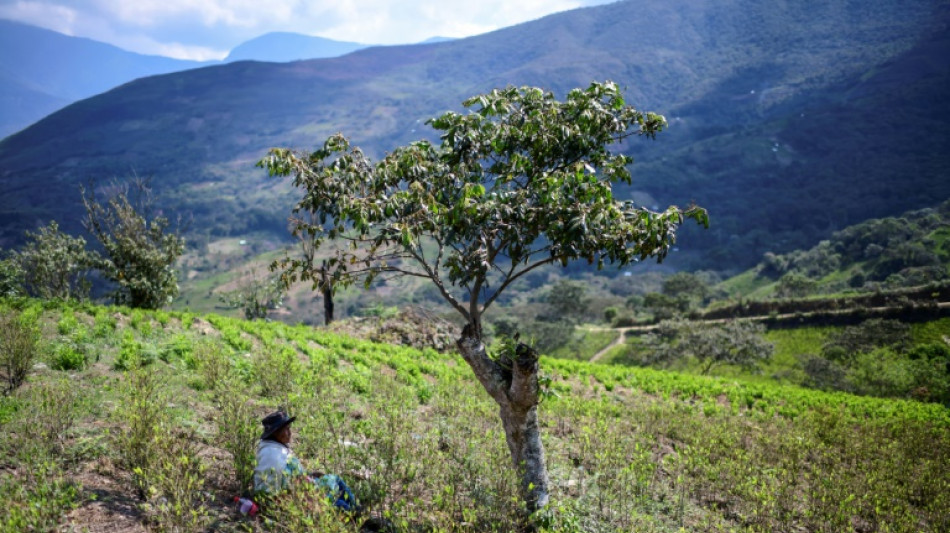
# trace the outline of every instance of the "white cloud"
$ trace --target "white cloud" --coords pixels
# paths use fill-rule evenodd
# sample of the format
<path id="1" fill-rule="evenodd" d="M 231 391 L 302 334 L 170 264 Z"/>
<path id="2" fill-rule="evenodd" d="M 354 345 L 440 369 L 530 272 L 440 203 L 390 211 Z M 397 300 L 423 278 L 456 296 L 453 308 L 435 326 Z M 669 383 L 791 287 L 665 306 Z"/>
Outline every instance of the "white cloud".
<path id="1" fill-rule="evenodd" d="M 205 59 L 225 56 L 227 50 L 248 39 L 273 31 L 288 31 L 371 44 L 393 44 L 417 42 L 432 36 L 464 37 L 490 31 L 584 5 L 602 4 L 612 0 L 481 0 L 418 0 L 396 2 L 389 0 L 0 0 L 0 16 L 70 34 L 107 42 L 136 52 L 167 55 L 180 58 Z"/>
<path id="2" fill-rule="evenodd" d="M 51 3 L 27 1 L 17 1 L 9 3 L 0 3 L 0 18 L 8 19 L 48 29 L 68 35 L 73 35 L 73 28 L 78 16 L 77 11 L 69 7 Z"/>
<path id="3" fill-rule="evenodd" d="M 112 13 L 120 20 L 126 23 L 143 27 L 155 26 L 185 18 L 196 19 L 209 26 L 218 25 L 233 27 L 254 27 L 268 22 L 289 20 L 293 13 L 295 5 L 301 3 L 296 0 L 272 0 L 268 1 L 250 0 L 98 0 L 103 9 Z"/>

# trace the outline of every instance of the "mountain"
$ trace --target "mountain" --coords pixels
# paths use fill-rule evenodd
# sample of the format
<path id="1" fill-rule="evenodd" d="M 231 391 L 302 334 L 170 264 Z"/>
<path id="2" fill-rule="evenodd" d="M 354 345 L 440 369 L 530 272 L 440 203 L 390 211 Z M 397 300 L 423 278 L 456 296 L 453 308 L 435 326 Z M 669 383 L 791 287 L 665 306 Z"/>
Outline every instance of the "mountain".
<path id="1" fill-rule="evenodd" d="M 193 215 L 196 235 L 224 235 L 264 229 L 282 236 L 294 195 L 285 182 L 268 181 L 253 165 L 272 145 L 311 148 L 339 130 L 373 156 L 431 133 L 423 122 L 472 95 L 505 85 L 537 85 L 558 93 L 609 78 L 626 87 L 627 100 L 638 107 L 666 114 L 671 127 L 654 142 L 635 141 L 621 147 L 635 157 L 633 187 L 619 189 L 620 197 L 652 198 L 656 204 L 697 202 L 709 209 L 713 226 L 707 231 L 686 230 L 672 261 L 717 270 L 738 270 L 754 265 L 765 253 L 807 248 L 835 230 L 868 218 L 892 215 L 950 197 L 950 108 L 947 104 L 950 9 L 945 1 L 872 0 L 860 3 L 806 1 L 762 4 L 751 0 L 704 1 L 654 0 L 618 3 L 570 11 L 479 36 L 428 45 L 367 48 L 342 57 L 281 64 L 241 62 L 140 79 L 68 107 L 0 143 L 0 244 L 13 245 L 25 229 L 54 217 L 68 228 L 79 228 L 78 185 L 92 179 L 102 181 L 134 172 L 153 176 L 166 210 Z"/>
<path id="2" fill-rule="evenodd" d="M 0 71 L 0 137 L 19 130 L 43 116 L 47 115 L 69 104 L 71 100 L 54 96 L 33 85 L 27 83 L 5 71 Z"/>
<path id="3" fill-rule="evenodd" d="M 93 40 L 69 36 L 32 26 L 0 19 L 0 138 L 13 133 L 68 103 L 97 94 L 137 78 L 198 67 L 203 63 L 133 53 Z"/>
<path id="4" fill-rule="evenodd" d="M 346 54 L 370 46 L 365 44 L 339 41 L 296 33 L 282 32 L 271 32 L 243 43 L 233 49 L 226 58 L 225 62 L 248 60 L 275 62 L 284 62 L 308 59 L 334 57 Z"/>
<path id="5" fill-rule="evenodd" d="M 455 38 L 439 36 L 434 36 L 419 42 L 418 44 L 429 44 L 441 42 L 446 42 L 450 41 L 455 40 Z"/>

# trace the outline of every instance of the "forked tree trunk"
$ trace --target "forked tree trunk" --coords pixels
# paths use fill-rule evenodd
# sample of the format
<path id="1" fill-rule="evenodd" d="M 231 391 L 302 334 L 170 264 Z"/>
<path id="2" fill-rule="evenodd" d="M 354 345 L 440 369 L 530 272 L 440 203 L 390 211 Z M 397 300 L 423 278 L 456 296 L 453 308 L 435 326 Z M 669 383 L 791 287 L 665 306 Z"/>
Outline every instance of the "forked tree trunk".
<path id="1" fill-rule="evenodd" d="M 537 409 L 540 397 L 540 389 L 538 383 L 538 353 L 524 345 L 519 345 L 513 360 L 496 362 L 489 358 L 484 345 L 478 335 L 473 335 L 467 325 L 457 343 L 462 356 L 473 370 L 482 385 L 497 403 L 513 465 L 520 475 L 522 496 L 530 513 L 546 506 L 549 500 L 549 483 L 543 447 L 538 424 Z"/>

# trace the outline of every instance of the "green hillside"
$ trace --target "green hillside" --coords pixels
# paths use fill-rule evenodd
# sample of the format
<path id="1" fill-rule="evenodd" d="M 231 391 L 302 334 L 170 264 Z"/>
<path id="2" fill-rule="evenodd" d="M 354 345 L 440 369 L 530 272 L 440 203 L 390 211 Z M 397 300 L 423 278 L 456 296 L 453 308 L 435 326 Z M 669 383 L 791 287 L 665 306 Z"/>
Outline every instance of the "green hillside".
<path id="1" fill-rule="evenodd" d="M 918 286 L 947 280 L 950 275 L 950 199 L 934 207 L 910 211 L 897 216 L 868 220 L 833 233 L 828 239 L 809 249 L 792 251 L 786 254 L 766 253 L 756 267 L 723 282 L 716 287 L 717 291 L 732 298 L 751 299 L 802 297 L 867 292 Z"/>
<path id="2" fill-rule="evenodd" d="M 187 314 L 20 301 L 3 304 L 0 325 L 9 333 L 12 319 L 41 328 L 39 359 L 20 388 L 0 399 L 0 506 L 0 531 L 73 530 L 357 531 L 357 527 L 305 492 L 296 491 L 259 522 L 242 518 L 229 501 L 241 490 L 238 479 L 258 432 L 258 418 L 280 404 L 296 415 L 294 448 L 310 468 L 340 473 L 352 484 L 371 515 L 388 517 L 398 531 L 514 531 L 520 523 L 515 481 L 495 411 L 459 356 L 373 343 L 306 327 Z M 548 531 L 945 531 L 950 524 L 950 411 L 939 405 L 875 399 L 795 388 L 544 358 L 541 368 L 552 379 L 540 415 L 553 490 L 552 505 L 536 522 Z"/>
<path id="3" fill-rule="evenodd" d="M 817 2 L 766 4 L 744 0 L 705 2 L 679 1 L 624 2 L 567 12 L 481 36 L 418 47 L 376 47 L 340 58 L 279 64 L 245 62 L 141 79 L 66 108 L 0 144 L 0 244 L 9 247 L 21 239 L 23 230 L 54 217 L 67 229 L 78 231 L 78 184 L 130 174 L 153 175 L 166 210 L 194 218 L 192 237 L 238 235 L 260 229 L 282 237 L 293 198 L 284 184 L 266 180 L 252 165 L 271 145 L 311 148 L 339 130 L 376 157 L 397 146 L 430 135 L 423 121 L 474 95 L 498 86 L 532 84 L 560 93 L 609 78 L 626 87 L 627 101 L 668 115 L 671 129 L 655 143 L 631 143 L 629 149 L 636 158 L 633 187 L 621 194 L 682 205 L 692 200 L 710 208 L 713 226 L 709 232 L 686 231 L 682 238 L 684 253 L 671 261 L 731 272 L 752 265 L 765 251 L 783 252 L 811 245 L 838 228 L 872 217 L 891 215 L 950 196 L 946 92 L 949 12 L 945 3 L 878 0 L 856 4 Z"/>

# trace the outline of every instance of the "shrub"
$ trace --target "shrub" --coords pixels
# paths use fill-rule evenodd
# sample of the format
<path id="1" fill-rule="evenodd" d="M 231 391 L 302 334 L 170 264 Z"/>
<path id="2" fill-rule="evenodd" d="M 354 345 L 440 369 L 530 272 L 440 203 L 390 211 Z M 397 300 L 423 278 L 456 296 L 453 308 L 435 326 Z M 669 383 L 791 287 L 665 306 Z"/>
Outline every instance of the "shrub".
<path id="1" fill-rule="evenodd" d="M 154 373 L 142 368 L 133 368 L 126 376 L 127 380 L 121 395 L 124 401 L 119 403 L 114 413 L 114 419 L 119 427 L 111 436 L 113 447 L 117 455 L 117 465 L 131 474 L 133 487 L 140 499 L 145 500 L 150 492 L 150 475 L 158 458 L 158 443 L 162 433 L 168 429 L 169 414 L 166 409 L 167 396 Z"/>
<path id="2" fill-rule="evenodd" d="M 88 296 L 90 284 L 86 278 L 86 274 L 98 260 L 97 255 L 86 250 L 86 241 L 81 237 L 72 237 L 59 231 L 58 224 L 54 221 L 47 226 L 40 228 L 38 232 L 26 232 L 27 242 L 19 252 L 15 252 L 13 257 L 19 264 L 27 290 L 31 295 L 44 299 L 75 299 L 82 300 Z"/>
<path id="3" fill-rule="evenodd" d="M 68 309 L 63 311 L 60 319 L 57 324 L 58 333 L 61 335 L 67 336 L 73 333 L 79 325 L 78 321 L 71 310 Z"/>
<path id="4" fill-rule="evenodd" d="M 113 370 L 129 370 L 138 367 L 142 367 L 150 365 L 159 355 L 154 346 L 150 345 L 146 345 L 136 340 L 133 333 L 127 330 L 123 337 L 122 343 L 118 354 L 113 364 Z"/>
<path id="5" fill-rule="evenodd" d="M 80 370 L 86 367 L 87 361 L 85 353 L 72 343 L 60 343 L 55 346 L 51 360 L 51 368 L 64 371 Z"/>
<path id="6" fill-rule="evenodd" d="M 79 390 L 68 379 L 55 382 L 41 384 L 30 388 L 20 411 L 21 415 L 16 420 L 16 432 L 21 436 L 19 449 L 22 459 L 29 460 L 28 455 L 40 455 L 45 456 L 62 454 L 67 435 L 80 414 L 83 403 Z"/>
<path id="7" fill-rule="evenodd" d="M 872 351 L 859 354 L 855 357 L 848 372 L 847 379 L 852 389 L 857 393 L 882 397 L 897 397 L 907 395 L 911 390 L 914 380 L 913 370 L 909 360 L 887 348 L 879 348 Z"/>
<path id="8" fill-rule="evenodd" d="M 93 327 L 93 336 L 96 338 L 106 338 L 112 335 L 116 328 L 116 320 L 104 307 L 96 312 L 95 319 L 95 323 Z"/>
<path id="9" fill-rule="evenodd" d="M 231 369 L 231 364 L 230 357 L 219 344 L 211 342 L 201 342 L 194 348 L 193 369 L 198 371 L 202 378 L 204 387 L 209 390 L 215 391 L 226 380 L 230 373 Z"/>
<path id="10" fill-rule="evenodd" d="M 11 311 L 0 311 L 0 368 L 3 372 L 6 385 L 4 393 L 9 394 L 23 383 L 37 356 L 40 332 L 34 315 L 27 313 L 18 313 Z"/>
<path id="11" fill-rule="evenodd" d="M 217 432 L 217 443 L 231 454 L 236 476 L 236 480 L 240 493 L 250 489 L 256 460 L 255 453 L 258 437 L 258 426 L 253 407 L 248 398 L 246 393 L 232 382 L 223 386 L 217 395 L 218 399 L 218 411 L 216 417 Z"/>
<path id="12" fill-rule="evenodd" d="M 194 352 L 194 347 L 190 338 L 181 334 L 177 334 L 161 349 L 160 359 L 168 364 L 173 359 L 188 360 Z"/>
<path id="13" fill-rule="evenodd" d="M 23 477 L 18 477 L 11 474 L 0 474 L 0 492 L 3 496 L 3 513 L 0 513 L 0 531 L 57 531 L 65 512 L 78 506 L 80 498 L 80 487 L 72 481 L 67 479 L 61 467 L 54 462 L 47 461 L 29 465 Z"/>
<path id="14" fill-rule="evenodd" d="M 159 531 L 177 532 L 190 531 L 203 531 L 209 520 L 208 508 L 202 504 L 206 467 L 201 461 L 198 455 L 198 441 L 195 435 L 189 430 L 180 429 L 173 431 L 169 428 L 164 428 L 155 445 L 156 456 L 151 470 L 147 472 L 150 505 L 147 507 L 150 511 Z"/>
<path id="15" fill-rule="evenodd" d="M 302 373 L 301 363 L 298 361 L 296 353 L 292 348 L 285 346 L 267 346 L 255 355 L 253 371 L 257 382 L 260 386 L 262 395 L 266 397 L 279 398 L 287 397 L 294 389 L 296 377 Z"/>

